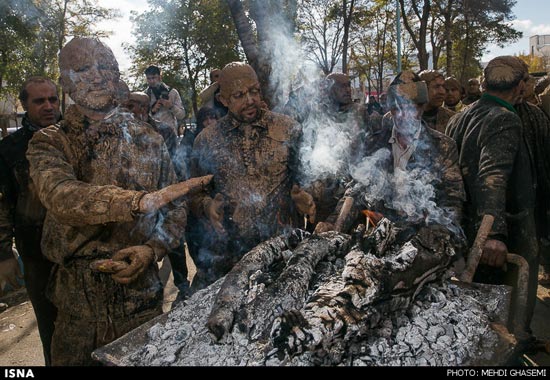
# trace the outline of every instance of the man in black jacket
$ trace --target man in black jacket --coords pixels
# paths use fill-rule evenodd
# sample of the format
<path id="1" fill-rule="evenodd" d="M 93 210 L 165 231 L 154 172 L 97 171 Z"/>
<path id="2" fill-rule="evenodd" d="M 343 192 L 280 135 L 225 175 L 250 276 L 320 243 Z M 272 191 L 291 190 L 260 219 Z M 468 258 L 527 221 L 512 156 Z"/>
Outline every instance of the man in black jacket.
<path id="1" fill-rule="evenodd" d="M 492 230 L 483 248 L 481 263 L 474 280 L 492 283 L 512 283 L 513 279 L 508 278 L 511 271 L 503 271 L 507 253 L 512 252 L 523 256 L 529 264 L 530 270 L 529 275 L 527 309 L 521 311 L 526 313 L 523 331 L 514 331 L 515 334 L 526 333 L 530 335 L 529 326 L 534 309 L 537 289 L 538 251 L 533 210 L 535 202 L 533 174 L 522 128 L 522 122 L 513 106 L 523 94 L 529 76 L 527 65 L 517 57 L 501 56 L 490 61 L 485 69 L 483 86 L 486 91 L 474 105 L 453 117 L 449 122 L 446 133 L 456 141 L 459 153 L 459 164 L 464 180 L 467 197 L 465 208 L 464 228 L 470 244 L 472 243 L 483 216 L 489 214 L 495 217 Z"/>
<path id="2" fill-rule="evenodd" d="M 18 267 L 12 252 L 12 241 L 15 236 L 16 246 L 24 264 L 24 277 L 27 291 L 35 312 L 44 353 L 45 364 L 50 366 L 50 346 L 56 314 L 56 309 L 44 294 L 51 269 L 53 264 L 42 255 L 40 244 L 45 210 L 35 192 L 29 176 L 29 164 L 25 156 L 29 142 L 36 131 L 58 122 L 60 118 L 58 91 L 56 85 L 49 79 L 41 77 L 31 77 L 23 85 L 18 98 L 26 112 L 22 122 L 23 127 L 0 141 L 0 191 L 3 195 L 0 200 L 0 273 L 4 267 L 16 271 Z"/>

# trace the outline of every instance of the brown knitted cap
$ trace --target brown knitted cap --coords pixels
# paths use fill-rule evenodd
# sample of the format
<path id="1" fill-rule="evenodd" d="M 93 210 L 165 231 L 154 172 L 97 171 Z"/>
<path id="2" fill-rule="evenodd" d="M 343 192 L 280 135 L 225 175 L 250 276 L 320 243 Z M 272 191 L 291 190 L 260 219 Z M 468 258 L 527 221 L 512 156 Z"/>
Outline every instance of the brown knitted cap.
<path id="1" fill-rule="evenodd" d="M 502 91 L 509 90 L 518 85 L 520 81 L 527 78 L 528 74 L 528 65 L 518 57 L 512 56 L 499 56 L 490 61 L 484 71 L 484 80 L 486 88 L 490 90 L 498 90 Z"/>

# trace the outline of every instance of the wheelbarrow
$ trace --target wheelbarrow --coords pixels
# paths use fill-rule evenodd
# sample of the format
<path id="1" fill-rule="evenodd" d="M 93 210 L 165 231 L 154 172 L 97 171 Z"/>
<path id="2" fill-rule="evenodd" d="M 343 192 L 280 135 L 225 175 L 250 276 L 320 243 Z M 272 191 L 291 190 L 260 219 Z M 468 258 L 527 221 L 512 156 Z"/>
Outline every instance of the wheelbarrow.
<path id="1" fill-rule="evenodd" d="M 510 354 L 510 358 L 509 362 L 513 362 L 525 351 L 529 336 L 525 330 L 527 314 L 527 305 L 529 274 L 529 264 L 523 257 L 513 253 L 506 254 L 506 264 L 517 266 L 518 270 L 517 281 L 513 289 L 512 296 L 507 300 L 506 313 L 500 316 L 500 320 L 491 327 L 506 341 L 508 341 L 514 348 Z M 459 279 L 462 284 L 472 285 L 473 278 L 479 264 L 482 254 L 483 248 L 493 225 L 494 219 L 493 215 L 484 215 L 468 257 L 465 270 L 460 274 Z M 502 287 L 507 285 L 484 285 L 482 286 L 498 287 Z M 514 304 L 514 310 L 511 309 Z"/>

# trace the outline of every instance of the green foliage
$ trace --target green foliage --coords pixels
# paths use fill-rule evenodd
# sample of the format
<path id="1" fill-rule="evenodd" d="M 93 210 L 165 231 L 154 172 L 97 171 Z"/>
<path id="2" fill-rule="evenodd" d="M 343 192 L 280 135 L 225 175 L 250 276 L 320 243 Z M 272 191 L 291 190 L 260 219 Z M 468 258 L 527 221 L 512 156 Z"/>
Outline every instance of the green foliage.
<path id="1" fill-rule="evenodd" d="M 142 89 L 146 87 L 144 69 L 151 64 L 157 64 L 163 71 L 163 80 L 169 85 L 178 89 L 188 110 L 192 107 L 195 112 L 198 107 L 198 92 L 208 84 L 208 74 L 211 69 L 222 68 L 225 64 L 240 59 L 238 47 L 238 38 L 227 6 L 223 0 L 149 0 L 150 10 L 140 14 L 134 12 L 132 19 L 135 27 L 137 44 L 125 47 L 134 59 L 130 72 Z"/>
<path id="2" fill-rule="evenodd" d="M 60 49 L 68 38 L 75 36 L 88 36 L 105 37 L 108 32 L 95 29 L 96 24 L 103 20 L 117 17 L 117 11 L 97 6 L 97 0 L 5 0 L 0 2 L 0 97 L 17 94 L 21 85 L 27 77 L 34 75 L 42 75 L 57 80 L 58 72 L 57 57 Z"/>

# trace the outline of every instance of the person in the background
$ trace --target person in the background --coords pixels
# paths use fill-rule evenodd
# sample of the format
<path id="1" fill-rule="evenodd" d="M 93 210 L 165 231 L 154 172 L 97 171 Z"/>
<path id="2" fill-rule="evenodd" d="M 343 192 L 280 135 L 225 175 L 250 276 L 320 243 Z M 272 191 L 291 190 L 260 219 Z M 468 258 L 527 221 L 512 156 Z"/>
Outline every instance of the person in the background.
<path id="1" fill-rule="evenodd" d="M 182 121 L 186 114 L 185 110 L 182 104 L 181 98 L 178 92 L 175 88 L 169 88 L 162 80 L 161 71 L 159 67 L 152 65 L 145 70 L 146 79 L 149 87 L 146 91 L 150 99 L 150 110 L 152 117 L 158 124 L 161 129 L 160 133 L 164 136 L 164 133 L 169 133 L 162 130 L 166 128 L 170 130 L 170 134 L 179 135 L 178 122 Z"/>
<path id="2" fill-rule="evenodd" d="M 444 85 L 446 92 L 444 107 L 454 112 L 460 112 L 464 107 L 461 100 L 463 95 L 463 91 L 462 86 L 456 78 L 452 77 L 446 77 Z"/>
<path id="3" fill-rule="evenodd" d="M 218 83 L 221 73 L 221 69 L 214 69 L 210 71 L 210 85 L 206 88 L 198 95 L 201 100 L 201 107 L 207 107 L 213 109 L 218 119 L 226 115 L 228 111 L 227 107 L 220 102 L 219 98 L 220 88 Z"/>
<path id="4" fill-rule="evenodd" d="M 484 70 L 484 93 L 476 103 L 452 118 L 448 126 L 446 133 L 456 141 L 459 153 L 459 162 L 466 189 L 465 219 L 463 224 L 470 246 L 474 240 L 483 216 L 487 214 L 494 216 L 494 223 L 483 248 L 482 257 L 473 281 L 479 282 L 514 285 L 513 270 L 509 268 L 505 271 L 506 255 L 510 252 L 523 256 L 529 264 L 529 275 L 527 305 L 526 310 L 519 310 L 525 317 L 525 321 L 514 321 L 514 334 L 521 338 L 531 336 L 530 324 L 536 301 L 539 258 L 533 209 L 535 204 L 534 174 L 532 172 L 529 154 L 522 131 L 522 122 L 514 106 L 523 95 L 528 77 L 528 66 L 520 58 L 511 56 L 500 56 L 490 61 Z M 517 315 L 517 310 L 513 310 L 513 315 Z"/>
<path id="5" fill-rule="evenodd" d="M 480 84 L 479 80 L 476 78 L 470 78 L 466 87 L 465 94 L 465 96 L 462 102 L 464 105 L 468 105 L 480 99 L 481 95 L 481 91 Z"/>
<path id="6" fill-rule="evenodd" d="M 446 126 L 449 120 L 455 114 L 456 113 L 442 106 L 446 97 L 445 80 L 442 74 L 435 70 L 425 70 L 419 73 L 419 78 L 427 83 L 429 101 L 424 106 L 424 111 L 421 118 L 426 122 L 429 127 L 436 130 L 441 133 L 445 133 Z"/>
<path id="7" fill-rule="evenodd" d="M 121 84 L 118 64 L 111 50 L 96 38 L 74 38 L 59 51 L 60 83 L 75 103 L 68 108 L 59 127 L 48 127 L 37 132 L 29 144 L 27 155 L 30 165 L 30 176 L 46 212 L 41 244 L 44 256 L 55 263 L 47 290 L 48 295 L 58 310 L 51 347 L 52 365 L 94 365 L 91 354 L 94 349 L 112 341 L 161 313 L 163 290 L 158 274 L 157 264 L 169 250 L 177 248 L 186 224 L 186 203 L 171 203 L 165 197 L 171 190 L 176 178 L 163 138 L 151 128 L 117 106 L 128 92 Z M 118 265 L 105 267 L 97 259 L 111 259 Z"/>
<path id="8" fill-rule="evenodd" d="M 59 121 L 60 117 L 60 104 L 57 87 L 53 81 L 44 77 L 32 77 L 25 81 L 19 94 L 19 99 L 26 112 L 22 122 L 22 128 L 0 141 L 0 273 L 6 273 L 5 268 L 11 268 L 12 279 L 19 270 L 18 264 L 12 253 L 12 240 L 14 236 L 17 249 L 23 261 L 25 285 L 36 316 L 46 366 L 51 365 L 50 349 L 57 309 L 47 298 L 45 293 L 53 263 L 43 256 L 40 245 L 43 224 L 46 211 L 39 199 L 35 186 L 32 185 L 29 174 L 29 163 L 26 157 L 27 148 L 30 140 L 36 132 Z"/>
<path id="9" fill-rule="evenodd" d="M 367 111 L 369 115 L 373 114 L 375 112 L 381 115 L 383 115 L 383 111 L 381 105 L 377 100 L 375 96 L 371 95 L 368 99 L 367 107 Z"/>

